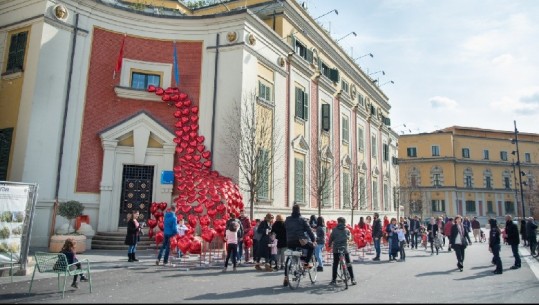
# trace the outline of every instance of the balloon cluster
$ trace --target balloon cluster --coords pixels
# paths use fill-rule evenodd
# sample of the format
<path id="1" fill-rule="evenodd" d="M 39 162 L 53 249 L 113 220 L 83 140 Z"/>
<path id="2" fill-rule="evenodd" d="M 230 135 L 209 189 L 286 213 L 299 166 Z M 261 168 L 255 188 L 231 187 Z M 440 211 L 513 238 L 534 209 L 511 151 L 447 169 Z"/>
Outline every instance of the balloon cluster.
<path id="1" fill-rule="evenodd" d="M 357 246 L 358 250 L 364 247 L 368 244 L 372 244 L 373 240 L 372 235 L 372 229 L 369 225 L 364 228 L 360 228 L 356 223 L 353 229 L 350 225 L 346 225 L 346 226 L 352 234 L 353 240 Z M 326 248 L 330 249 L 329 241 L 329 237 L 330 233 L 337 225 L 337 220 L 327 220 L 326 225 L 327 229 Z"/>
<path id="2" fill-rule="evenodd" d="M 238 186 L 229 178 L 220 175 L 218 171 L 211 170 L 212 166 L 211 153 L 204 144 L 205 137 L 198 134 L 199 126 L 199 107 L 194 104 L 186 93 L 180 92 L 178 88 L 170 88 L 165 89 L 150 85 L 147 90 L 161 97 L 164 102 L 173 103 L 177 109 L 173 116 L 177 118 L 175 136 L 177 165 L 173 169 L 179 195 L 175 200 L 177 207 L 178 218 L 185 216 L 187 224 L 193 229 L 200 224 L 201 232 L 200 237 L 207 242 L 211 242 L 215 236 L 224 236 L 226 221 L 230 212 L 238 215 L 243 206 L 243 200 Z M 164 207 L 159 202 L 156 215 L 152 212 L 160 229 L 159 219 L 166 208 L 166 202 Z M 180 249 L 189 245 L 177 242 Z"/>

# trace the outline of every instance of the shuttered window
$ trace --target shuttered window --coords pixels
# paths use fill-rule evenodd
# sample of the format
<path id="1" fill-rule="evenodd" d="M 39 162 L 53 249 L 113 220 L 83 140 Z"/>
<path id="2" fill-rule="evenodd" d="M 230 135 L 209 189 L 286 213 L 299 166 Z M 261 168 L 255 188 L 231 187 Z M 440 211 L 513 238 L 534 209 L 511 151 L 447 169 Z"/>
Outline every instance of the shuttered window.
<path id="1" fill-rule="evenodd" d="M 330 105 L 328 104 L 322 104 L 322 116 L 321 114 L 322 120 L 322 130 L 325 131 L 329 131 L 330 129 Z"/>
<path id="2" fill-rule="evenodd" d="M 295 115 L 296 117 L 305 120 L 309 119 L 308 118 L 308 95 L 303 89 L 296 87 L 295 90 L 295 111 L 296 109 Z"/>
<path id="3" fill-rule="evenodd" d="M 26 48 L 27 38 L 28 33 L 27 31 L 21 32 L 11 35 L 9 51 L 7 64 L 6 69 L 6 73 L 10 73 L 19 72 L 23 71 L 24 60 Z"/>
<path id="4" fill-rule="evenodd" d="M 304 203 L 305 201 L 304 193 L 305 187 L 304 165 L 304 161 L 303 159 L 295 158 L 294 166 L 294 199 L 296 203 Z"/>

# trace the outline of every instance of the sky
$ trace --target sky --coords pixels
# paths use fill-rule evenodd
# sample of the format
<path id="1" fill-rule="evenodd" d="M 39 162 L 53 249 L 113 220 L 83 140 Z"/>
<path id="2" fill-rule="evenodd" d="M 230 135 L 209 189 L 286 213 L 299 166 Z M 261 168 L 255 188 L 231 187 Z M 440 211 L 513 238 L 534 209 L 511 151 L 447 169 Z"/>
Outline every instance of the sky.
<path id="1" fill-rule="evenodd" d="M 363 70 L 379 80 L 380 87 L 389 99 L 391 106 L 390 115 L 392 128 L 400 134 L 430 132 L 452 126 L 460 126 L 509 131 L 514 131 L 514 120 L 519 132 L 539 133 L 539 0 L 359 0 L 297 0 L 304 2 L 310 15 L 316 18 L 334 9 L 338 10 L 338 15 L 333 12 L 316 20 L 332 35 L 342 47 L 353 59 L 372 52 L 373 57 L 365 56 L 356 60 Z"/>

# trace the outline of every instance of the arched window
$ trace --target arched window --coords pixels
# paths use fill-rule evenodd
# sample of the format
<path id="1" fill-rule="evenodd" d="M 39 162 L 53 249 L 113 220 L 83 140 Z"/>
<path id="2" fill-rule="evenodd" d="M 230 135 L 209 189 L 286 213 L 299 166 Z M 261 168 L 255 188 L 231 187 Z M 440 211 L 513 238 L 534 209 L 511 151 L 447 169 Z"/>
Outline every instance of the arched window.
<path id="1" fill-rule="evenodd" d="M 505 170 L 502 174 L 503 187 L 506 189 L 511 189 L 511 172 L 510 174 L 509 170 Z"/>
<path id="2" fill-rule="evenodd" d="M 440 187 L 444 185 L 443 179 L 444 180 L 442 168 L 438 166 L 434 166 L 431 170 L 431 183 L 433 187 Z"/>
<path id="3" fill-rule="evenodd" d="M 421 185 L 420 180 L 420 174 L 419 170 L 415 167 L 414 167 L 409 171 L 408 176 L 408 183 L 410 187 L 418 187 Z"/>
<path id="4" fill-rule="evenodd" d="M 486 169 L 483 173 L 484 187 L 487 189 L 491 189 L 493 188 L 492 183 L 492 173 L 490 169 Z"/>

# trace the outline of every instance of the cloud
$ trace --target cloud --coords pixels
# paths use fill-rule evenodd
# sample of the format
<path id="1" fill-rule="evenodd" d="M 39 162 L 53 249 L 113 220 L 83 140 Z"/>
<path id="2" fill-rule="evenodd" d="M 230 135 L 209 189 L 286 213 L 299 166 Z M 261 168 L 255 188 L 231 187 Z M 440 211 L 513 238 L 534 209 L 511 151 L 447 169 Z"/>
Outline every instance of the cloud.
<path id="1" fill-rule="evenodd" d="M 520 100 L 522 103 L 527 104 L 537 104 L 538 107 L 539 105 L 539 91 L 536 92 L 530 95 L 521 97 Z"/>
<path id="2" fill-rule="evenodd" d="M 498 56 L 493 59 L 492 62 L 494 65 L 501 66 L 511 65 L 514 61 L 514 57 L 512 55 L 508 54 L 504 54 L 499 56 Z"/>
<path id="3" fill-rule="evenodd" d="M 526 116 L 535 115 L 539 114 L 539 89 L 537 89 L 533 92 L 529 93 L 520 93 L 520 95 L 516 97 L 502 97 L 498 100 L 489 104 L 495 110 L 500 110 L 506 112 L 511 112 L 520 115 Z"/>
<path id="4" fill-rule="evenodd" d="M 430 105 L 431 103 L 432 108 L 449 109 L 453 109 L 457 107 L 458 103 L 454 100 L 451 99 L 447 97 L 439 96 L 434 96 L 429 99 Z"/>

